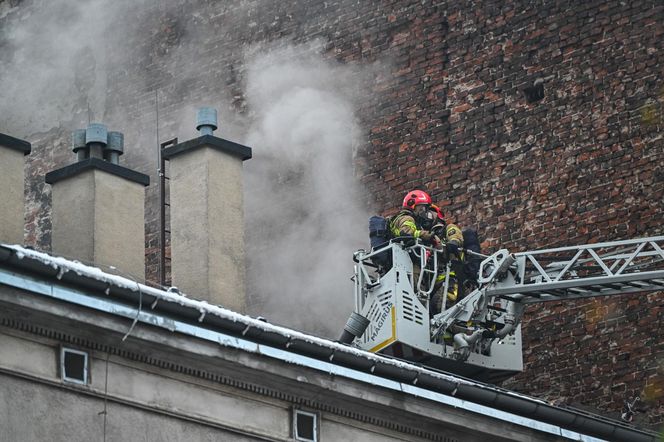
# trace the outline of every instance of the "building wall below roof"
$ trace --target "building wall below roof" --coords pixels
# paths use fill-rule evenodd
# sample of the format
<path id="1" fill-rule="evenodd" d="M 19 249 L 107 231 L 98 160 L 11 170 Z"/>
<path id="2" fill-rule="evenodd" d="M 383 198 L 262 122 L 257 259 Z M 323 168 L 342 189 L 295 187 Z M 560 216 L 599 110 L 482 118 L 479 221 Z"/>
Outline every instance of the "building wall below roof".
<path id="1" fill-rule="evenodd" d="M 263 356 L 139 324 L 135 327 L 126 341 L 121 338 L 130 328 L 132 321 L 32 296 L 27 292 L 0 286 L 0 369 L 0 373 L 29 380 L 34 385 L 32 393 L 20 396 L 26 402 L 41 401 L 48 395 L 48 408 L 61 408 L 69 403 L 71 395 L 94 397 L 101 405 L 105 401 L 134 407 L 137 413 L 156 413 L 198 422 L 204 426 L 241 429 L 245 433 L 273 440 L 288 440 L 291 430 L 292 408 L 298 407 L 318 413 L 321 418 L 320 431 L 326 440 L 419 440 L 464 441 L 481 440 L 491 435 L 492 440 L 543 440 L 550 435 L 484 415 L 331 374 L 300 365 L 285 363 Z M 89 385 L 66 384 L 60 379 L 58 356 L 62 345 L 90 353 Z M 24 425 L 42 421 L 40 407 L 35 405 L 33 413 L 25 411 Z M 63 431 L 58 420 L 46 420 L 43 425 L 53 425 L 52 432 Z M 99 406 L 83 408 L 81 413 L 97 414 Z M 61 394 L 50 393 L 55 387 Z"/>
<path id="2" fill-rule="evenodd" d="M 211 385 L 189 377 L 135 364 L 117 356 L 106 357 L 103 352 L 89 352 L 89 385 L 79 385 L 60 380 L 58 356 L 61 344 L 51 340 L 35 339 L 26 335 L 0 332 L 0 348 L 4 349 L 0 362 L 0 396 L 21 399 L 0 404 L 1 425 L 8 430 L 9 440 L 53 440 L 82 441 L 106 438 L 112 440 L 247 440 L 291 440 L 293 404 L 256 394 L 238 392 L 231 388 Z M 381 427 L 303 408 L 319 415 L 319 436 L 325 441 L 348 440 L 377 441 L 429 440 L 398 433 Z M 440 440 L 455 442 L 461 439 L 441 436 Z M 70 348 L 86 351 L 83 347 L 65 345 Z"/>
<path id="3" fill-rule="evenodd" d="M 41 440 L 79 442 L 96 440 L 171 441 L 181 440 L 202 441 L 232 440 L 238 442 L 265 440 L 254 436 L 201 423 L 149 409 L 141 409 L 131 405 L 110 401 L 105 402 L 102 397 L 85 395 L 78 392 L 51 385 L 35 382 L 31 380 L 0 373 L 0 397 L 14 399 L 0 402 L 0 414 L 3 431 L 2 440 L 24 441 Z"/>

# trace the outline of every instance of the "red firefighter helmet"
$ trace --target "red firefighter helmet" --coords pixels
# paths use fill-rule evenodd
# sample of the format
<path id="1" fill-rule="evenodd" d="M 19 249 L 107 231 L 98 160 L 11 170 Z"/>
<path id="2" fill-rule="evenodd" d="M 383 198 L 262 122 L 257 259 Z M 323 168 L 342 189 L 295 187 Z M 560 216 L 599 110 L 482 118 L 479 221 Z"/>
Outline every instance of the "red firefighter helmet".
<path id="1" fill-rule="evenodd" d="M 431 197 L 425 192 L 420 190 L 414 190 L 407 193 L 403 201 L 402 207 L 414 210 L 416 205 L 424 204 L 431 205 L 432 203 Z"/>

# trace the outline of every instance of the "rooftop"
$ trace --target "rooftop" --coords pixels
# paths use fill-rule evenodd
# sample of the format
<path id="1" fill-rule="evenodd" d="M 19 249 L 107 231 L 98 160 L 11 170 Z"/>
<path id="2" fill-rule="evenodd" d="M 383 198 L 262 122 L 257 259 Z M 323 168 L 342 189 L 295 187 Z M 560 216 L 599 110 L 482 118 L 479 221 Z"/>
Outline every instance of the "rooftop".
<path id="1" fill-rule="evenodd" d="M 127 336 L 138 322 L 198 339 L 215 342 L 220 345 L 320 371 L 440 403 L 574 440 L 623 440 L 638 441 L 655 440 L 658 434 L 572 408 L 555 406 L 541 400 L 404 361 L 368 352 L 340 343 L 314 336 L 237 313 L 222 307 L 193 299 L 173 289 L 165 290 L 145 285 L 127 276 L 113 274 L 113 267 L 106 271 L 82 263 L 13 245 L 0 244 L 0 284 L 23 289 L 33 294 L 134 320 Z"/>

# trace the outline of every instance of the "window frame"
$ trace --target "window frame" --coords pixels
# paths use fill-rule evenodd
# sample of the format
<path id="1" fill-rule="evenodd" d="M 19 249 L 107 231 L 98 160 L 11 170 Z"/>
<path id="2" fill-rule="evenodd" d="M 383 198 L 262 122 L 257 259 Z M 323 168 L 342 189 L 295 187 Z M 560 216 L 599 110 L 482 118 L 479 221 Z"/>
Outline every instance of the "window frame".
<path id="1" fill-rule="evenodd" d="M 293 436 L 294 440 L 298 441 L 307 442 L 319 442 L 319 414 L 315 412 L 311 411 L 304 410 L 297 408 L 293 408 L 293 417 L 292 421 L 293 431 Z M 306 438 L 298 434 L 298 416 L 300 415 L 306 416 L 312 418 L 313 422 L 313 439 Z"/>
<path id="2" fill-rule="evenodd" d="M 62 346 L 60 348 L 60 359 L 59 363 L 60 367 L 60 377 L 63 382 L 68 383 L 82 385 L 88 385 L 89 381 L 89 360 L 90 358 L 88 352 L 68 347 Z M 70 353 L 83 356 L 83 379 L 76 378 L 67 376 L 67 371 L 65 366 L 66 354 Z"/>

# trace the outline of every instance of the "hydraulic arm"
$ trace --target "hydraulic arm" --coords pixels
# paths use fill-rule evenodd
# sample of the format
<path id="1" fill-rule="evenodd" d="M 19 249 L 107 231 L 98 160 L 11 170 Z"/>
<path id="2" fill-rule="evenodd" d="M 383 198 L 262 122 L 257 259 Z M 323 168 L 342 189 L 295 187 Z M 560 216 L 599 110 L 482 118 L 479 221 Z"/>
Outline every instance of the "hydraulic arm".
<path id="1" fill-rule="evenodd" d="M 520 325 L 525 306 L 531 303 L 664 290 L 664 236 L 515 253 L 502 249 L 489 256 L 482 256 L 477 288 L 452 305 L 444 305 L 441 312 L 432 312 L 432 281 L 437 274 L 449 272 L 450 262 L 444 254 L 413 240 L 396 239 L 378 250 L 356 252 L 355 287 L 356 309 L 346 329 L 355 345 L 368 350 L 411 359 L 469 376 L 488 379 L 505 377 L 522 369 Z M 480 372 L 466 369 L 471 364 Z"/>
<path id="2" fill-rule="evenodd" d="M 507 326 L 511 328 L 520 321 L 524 305 L 539 302 L 651 291 L 664 290 L 664 237 L 649 238 L 583 245 L 511 254 L 506 250 L 500 250 L 483 261 L 480 267 L 479 288 L 458 304 L 434 317 L 434 337 L 451 325 L 456 320 L 467 321 L 472 320 L 481 321 L 495 300 L 499 299 L 508 302 L 506 312 Z"/>

